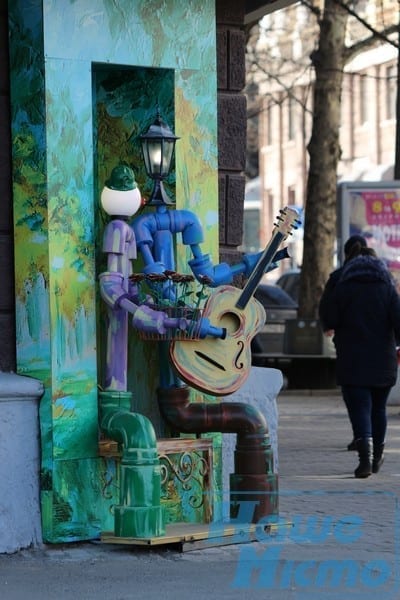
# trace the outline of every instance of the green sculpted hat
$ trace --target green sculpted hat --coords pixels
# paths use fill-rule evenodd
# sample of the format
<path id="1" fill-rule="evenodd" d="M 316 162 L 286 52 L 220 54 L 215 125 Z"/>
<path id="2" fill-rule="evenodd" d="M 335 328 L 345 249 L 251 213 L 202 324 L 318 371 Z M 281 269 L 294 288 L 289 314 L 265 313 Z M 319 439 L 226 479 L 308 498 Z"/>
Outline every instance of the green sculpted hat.
<path id="1" fill-rule="evenodd" d="M 113 169 L 110 177 L 105 183 L 106 186 L 111 189 L 121 191 L 127 191 L 135 189 L 137 187 L 133 170 L 129 166 L 125 165 L 119 165 Z"/>

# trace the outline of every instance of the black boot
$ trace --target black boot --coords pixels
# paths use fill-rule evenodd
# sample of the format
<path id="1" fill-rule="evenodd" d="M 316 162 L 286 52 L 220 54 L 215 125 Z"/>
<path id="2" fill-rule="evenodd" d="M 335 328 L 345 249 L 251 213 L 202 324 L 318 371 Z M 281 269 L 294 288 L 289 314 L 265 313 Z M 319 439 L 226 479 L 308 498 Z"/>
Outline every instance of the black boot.
<path id="1" fill-rule="evenodd" d="M 374 443 L 373 449 L 373 453 L 372 472 L 374 473 L 378 473 L 384 461 L 384 444 L 379 444 L 375 445 Z"/>
<path id="2" fill-rule="evenodd" d="M 369 477 L 372 473 L 372 457 L 373 449 L 372 438 L 360 438 L 356 440 L 356 445 L 359 457 L 359 464 L 354 473 L 356 478 L 364 478 Z"/>
<path id="3" fill-rule="evenodd" d="M 350 451 L 355 451 L 357 450 L 356 445 L 356 441 L 354 438 L 347 446 L 347 450 Z"/>

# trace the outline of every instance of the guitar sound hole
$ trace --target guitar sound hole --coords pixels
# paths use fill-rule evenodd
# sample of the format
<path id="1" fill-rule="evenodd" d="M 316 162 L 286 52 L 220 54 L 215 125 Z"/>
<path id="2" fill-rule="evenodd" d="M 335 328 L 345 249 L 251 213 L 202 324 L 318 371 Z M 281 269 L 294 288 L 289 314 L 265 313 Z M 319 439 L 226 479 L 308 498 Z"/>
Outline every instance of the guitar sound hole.
<path id="1" fill-rule="evenodd" d="M 220 326 L 225 328 L 228 334 L 232 334 L 236 332 L 240 327 L 241 322 L 239 317 L 234 313 L 227 312 L 221 316 L 219 322 Z"/>

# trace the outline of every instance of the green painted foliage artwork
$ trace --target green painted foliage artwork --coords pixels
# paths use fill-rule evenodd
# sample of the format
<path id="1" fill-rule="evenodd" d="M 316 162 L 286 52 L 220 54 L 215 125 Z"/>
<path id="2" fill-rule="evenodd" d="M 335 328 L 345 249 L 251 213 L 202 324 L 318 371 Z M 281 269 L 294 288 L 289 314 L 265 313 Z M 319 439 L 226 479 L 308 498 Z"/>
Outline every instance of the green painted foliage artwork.
<path id="1" fill-rule="evenodd" d="M 158 104 L 163 117 L 181 138 L 176 156 L 176 168 L 167 183 L 169 195 L 176 196 L 178 205 L 200 213 L 210 250 L 215 253 L 218 239 L 215 9 L 213 0 L 148 0 L 98 0 L 55 2 L 16 0 L 9 2 L 10 30 L 11 100 L 17 335 L 17 371 L 41 379 L 46 385 L 40 408 L 42 471 L 42 515 L 44 540 L 54 542 L 96 537 L 101 528 L 110 528 L 110 508 L 115 501 L 115 487 L 110 498 L 104 491 L 104 463 L 97 453 L 98 430 L 97 394 L 99 355 L 101 346 L 97 276 L 102 267 L 100 247 L 105 217 L 99 212 L 99 193 L 113 166 L 122 160 L 133 167 L 142 194 L 147 197 L 152 186 L 143 169 L 138 137 L 153 120 Z M 157 364 L 151 344 L 141 348 L 133 333 L 130 350 L 131 374 L 135 408 L 157 420 L 154 404 Z"/>

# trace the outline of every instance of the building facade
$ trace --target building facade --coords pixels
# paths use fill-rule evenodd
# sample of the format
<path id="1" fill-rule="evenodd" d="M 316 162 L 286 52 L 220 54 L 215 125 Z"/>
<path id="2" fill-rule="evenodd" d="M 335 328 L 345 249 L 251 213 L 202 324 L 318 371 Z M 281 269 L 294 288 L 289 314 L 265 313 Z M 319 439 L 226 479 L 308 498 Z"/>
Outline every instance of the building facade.
<path id="1" fill-rule="evenodd" d="M 258 43 L 259 60 L 268 55 L 270 61 L 263 65 L 263 74 L 253 65 L 251 80 L 257 83 L 260 95 L 259 142 L 260 193 L 263 207 L 262 230 L 267 238 L 271 230 L 273 221 L 280 207 L 287 204 L 303 207 L 305 202 L 308 166 L 307 145 L 311 135 L 312 115 L 312 92 L 313 76 L 310 66 L 309 56 L 317 42 L 316 36 L 317 28 L 313 15 L 305 6 L 297 5 L 269 15 L 263 21 Z M 342 152 L 338 167 L 338 181 L 376 181 L 393 179 L 396 123 L 397 57 L 398 51 L 395 44 L 381 42 L 359 53 L 346 65 L 343 79 L 340 140 Z M 382 23 L 391 24 L 397 15 L 397 6 L 390 0 L 383 2 L 383 11 L 374 3 L 366 3 L 362 16 L 373 26 L 382 27 Z M 367 30 L 350 17 L 347 43 L 365 37 Z M 301 263 L 301 251 L 296 262 Z M 260 245 L 267 243 L 264 237 Z"/>

